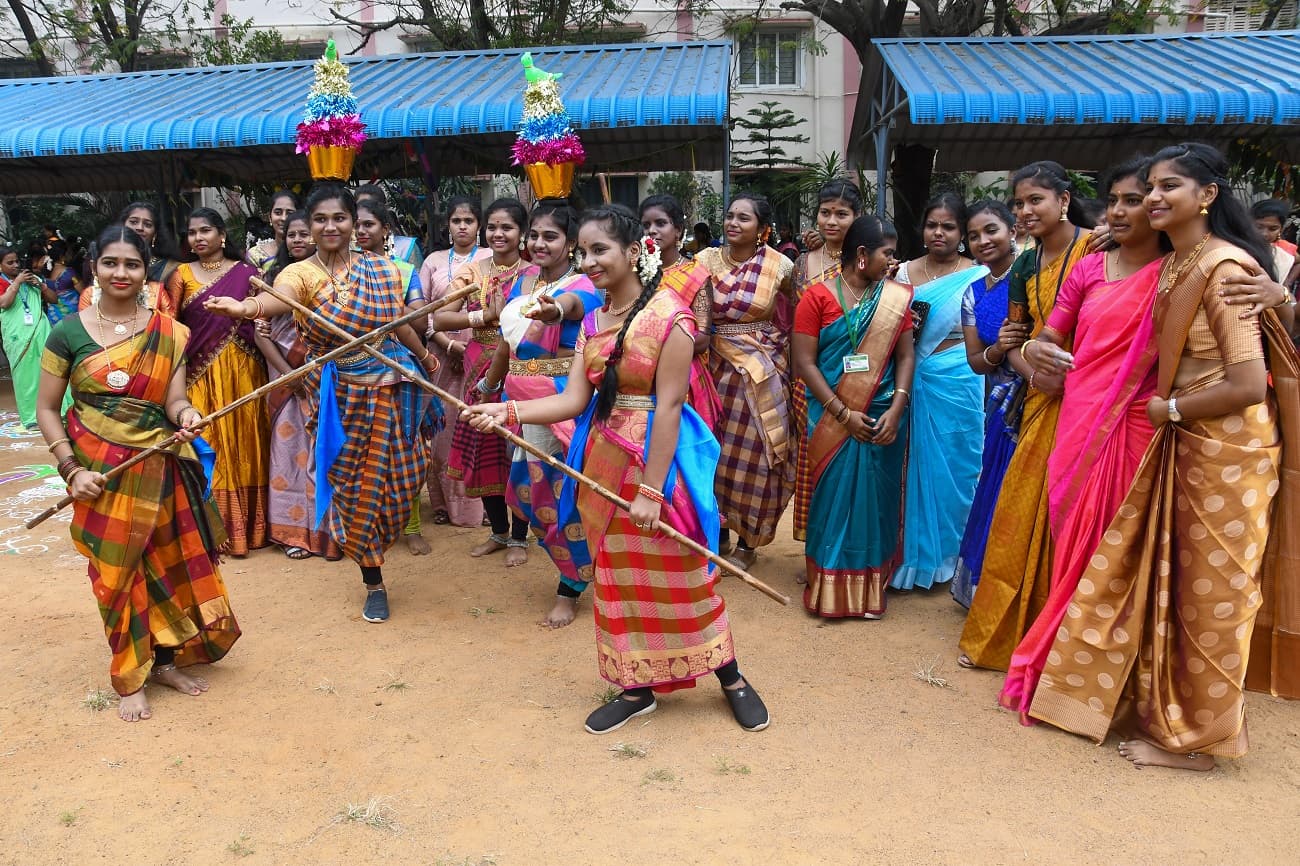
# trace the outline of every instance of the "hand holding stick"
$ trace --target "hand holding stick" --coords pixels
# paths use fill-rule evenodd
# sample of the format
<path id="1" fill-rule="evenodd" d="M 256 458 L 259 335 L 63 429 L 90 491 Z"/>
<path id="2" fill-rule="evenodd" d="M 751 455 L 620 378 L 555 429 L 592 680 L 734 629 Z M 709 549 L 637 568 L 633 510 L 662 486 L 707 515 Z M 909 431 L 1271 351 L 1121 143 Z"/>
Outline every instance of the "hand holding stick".
<path id="1" fill-rule="evenodd" d="M 298 380 L 332 360 L 354 351 L 411 321 L 472 294 L 474 287 L 468 286 L 411 312 L 371 332 L 355 338 L 350 335 L 347 343 L 264 385 L 224 407 L 186 426 L 159 443 L 138 453 L 100 476 L 104 483 L 120 475 L 128 469 L 155 454 L 168 450 L 183 442 L 192 440 L 196 434 L 214 421 L 255 400 L 260 399 L 272 391 Z M 74 501 L 74 497 L 70 495 L 62 498 L 55 504 L 24 524 L 27 529 L 31 529 L 48 519 Z M 254 280 L 258 286 L 269 288 L 260 280 Z M 271 291 L 277 297 L 285 297 Z"/>
<path id="2" fill-rule="evenodd" d="M 491 431 L 582 484 L 625 511 L 630 510 L 630 503 L 594 480 L 555 458 L 501 426 L 493 426 Z M 733 573 L 743 581 L 773 599 L 785 605 L 791 603 L 789 598 L 670 526 L 660 524 L 659 531 L 716 565 Z M 369 345 L 362 345 L 362 350 L 376 360 L 400 373 L 418 387 L 440 398 L 444 403 L 460 412 L 470 410 L 468 404 L 421 377 L 408 372 L 398 363 L 388 358 Z M 318 322 L 324 328 L 341 336 L 350 336 L 344 330 L 290 297 L 278 291 L 254 276 L 251 281 L 260 291 L 264 291 Z"/>

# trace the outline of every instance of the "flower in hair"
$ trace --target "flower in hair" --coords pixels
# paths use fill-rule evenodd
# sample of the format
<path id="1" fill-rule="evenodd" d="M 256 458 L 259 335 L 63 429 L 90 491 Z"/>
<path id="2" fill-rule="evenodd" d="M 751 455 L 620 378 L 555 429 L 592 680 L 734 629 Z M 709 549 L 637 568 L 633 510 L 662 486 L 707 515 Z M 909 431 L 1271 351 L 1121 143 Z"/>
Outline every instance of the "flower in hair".
<path id="1" fill-rule="evenodd" d="M 662 265 L 662 253 L 658 245 L 653 238 L 646 236 L 643 240 L 643 249 L 638 261 L 638 271 L 643 285 L 648 284 L 660 272 Z"/>

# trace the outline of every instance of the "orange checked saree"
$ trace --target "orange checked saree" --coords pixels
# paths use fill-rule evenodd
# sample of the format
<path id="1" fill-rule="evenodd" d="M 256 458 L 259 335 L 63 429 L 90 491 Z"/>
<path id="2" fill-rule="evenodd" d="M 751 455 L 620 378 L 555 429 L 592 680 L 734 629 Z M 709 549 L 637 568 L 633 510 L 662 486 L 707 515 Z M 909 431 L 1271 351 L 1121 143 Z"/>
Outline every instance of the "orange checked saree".
<path id="1" fill-rule="evenodd" d="M 1293 526 L 1278 525 L 1276 515 L 1294 515 L 1297 487 L 1296 455 L 1287 455 L 1280 427 L 1292 428 L 1296 417 L 1280 418 L 1279 409 L 1297 411 L 1297 358 L 1273 311 L 1245 321 L 1218 296 L 1222 279 L 1252 259 L 1236 247 L 1221 247 L 1205 254 L 1179 283 L 1158 297 L 1155 312 L 1159 355 L 1158 394 L 1170 395 L 1179 365 L 1190 358 L 1219 362 L 1176 392 L 1181 397 L 1223 382 L 1226 366 L 1264 357 L 1260 322 L 1269 347 L 1274 384 L 1264 402 L 1219 416 L 1164 424 L 1157 431 L 1128 494 L 1092 556 L 1058 630 L 1029 712 L 1033 717 L 1101 743 L 1112 727 L 1170 752 L 1198 752 L 1231 757 L 1244 754 L 1248 746 L 1243 694 L 1249 663 L 1252 685 L 1295 696 L 1297 574 Z"/>
<path id="2" fill-rule="evenodd" d="M 219 661 L 240 636 L 217 565 L 217 552 L 226 534 L 209 495 L 201 453 L 212 453 L 200 440 L 148 458 L 110 481 L 97 500 L 75 503 L 71 532 L 76 549 L 90 560 L 89 573 L 112 654 L 111 673 L 114 689 L 123 696 L 141 689 L 152 669 L 155 646 L 176 647 L 175 664 L 181 666 Z M 189 330 L 168 317 L 155 312 L 142 333 L 104 350 L 87 334 L 79 316 L 68 316 L 54 328 L 42 359 L 43 371 L 69 382 L 75 405 L 67 415 L 67 432 L 79 463 L 102 474 L 171 435 L 175 428 L 164 416 L 167 388 L 184 357 Z M 130 381 L 119 391 L 107 384 L 109 371 L 127 371 Z"/>

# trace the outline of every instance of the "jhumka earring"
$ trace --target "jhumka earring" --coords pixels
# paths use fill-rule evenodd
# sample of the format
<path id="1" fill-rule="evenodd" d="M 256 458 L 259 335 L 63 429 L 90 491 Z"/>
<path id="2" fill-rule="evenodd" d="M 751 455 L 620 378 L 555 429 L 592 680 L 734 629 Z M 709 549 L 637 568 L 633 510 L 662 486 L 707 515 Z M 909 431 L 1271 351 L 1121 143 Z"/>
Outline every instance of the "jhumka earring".
<path id="1" fill-rule="evenodd" d="M 391 259 L 393 257 L 395 250 L 395 243 L 392 234 L 388 234 L 385 241 L 385 253 L 387 257 Z"/>
<path id="2" fill-rule="evenodd" d="M 1208 204 L 1202 203 L 1201 207 L 1199 212 L 1201 216 L 1205 216 L 1209 215 Z"/>
<path id="3" fill-rule="evenodd" d="M 1060 219 L 1063 222 L 1068 221 L 1068 205 L 1062 208 Z"/>

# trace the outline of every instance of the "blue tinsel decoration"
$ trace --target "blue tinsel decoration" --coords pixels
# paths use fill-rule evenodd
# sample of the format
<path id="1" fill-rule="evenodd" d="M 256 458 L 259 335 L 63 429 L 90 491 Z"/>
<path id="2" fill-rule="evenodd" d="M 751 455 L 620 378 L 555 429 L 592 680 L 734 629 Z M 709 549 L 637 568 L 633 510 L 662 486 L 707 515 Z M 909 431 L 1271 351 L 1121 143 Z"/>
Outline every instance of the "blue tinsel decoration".
<path id="1" fill-rule="evenodd" d="M 528 141 L 537 142 L 552 140 L 560 138 L 570 131 L 570 120 L 566 113 L 536 118 L 525 119 L 521 125 L 519 132 L 520 137 Z"/>
<path id="2" fill-rule="evenodd" d="M 352 96 L 346 96 L 317 94 L 310 97 L 306 104 L 306 122 L 310 123 L 323 117 L 355 114 L 359 113 L 357 100 Z"/>

